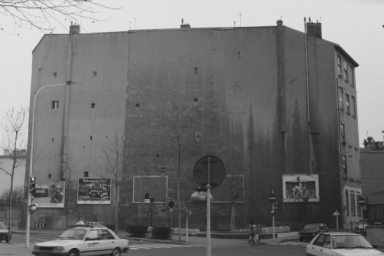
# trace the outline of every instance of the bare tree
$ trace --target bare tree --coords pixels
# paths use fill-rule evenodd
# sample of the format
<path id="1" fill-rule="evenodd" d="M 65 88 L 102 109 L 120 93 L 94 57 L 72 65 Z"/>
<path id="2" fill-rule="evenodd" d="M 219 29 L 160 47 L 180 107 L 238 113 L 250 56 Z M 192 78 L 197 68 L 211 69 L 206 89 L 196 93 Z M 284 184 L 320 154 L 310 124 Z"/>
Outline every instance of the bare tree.
<path id="1" fill-rule="evenodd" d="M 11 168 L 7 169 L 0 166 L 0 170 L 1 170 L 10 176 L 10 182 L 9 205 L 9 229 L 11 229 L 12 201 L 13 187 L 13 182 L 16 169 L 21 166 L 25 164 L 25 157 L 26 153 L 21 149 L 25 149 L 26 145 L 25 141 L 24 136 L 26 132 L 26 125 L 28 117 L 28 109 L 20 108 L 21 109 L 16 111 L 14 107 L 7 111 L 3 119 L 1 124 L 1 128 L 3 132 L 3 136 L 1 139 L 0 146 L 9 156 L 12 162 Z"/>
<path id="2" fill-rule="evenodd" d="M 177 105 L 171 105 L 168 109 L 164 109 L 160 121 L 160 137 L 162 147 L 171 152 L 171 157 L 175 158 L 177 162 L 177 190 L 178 224 L 179 231 L 178 234 L 178 240 L 181 241 L 181 211 L 180 188 L 180 178 L 181 166 L 185 156 L 193 150 L 198 142 L 199 136 L 197 132 L 198 127 L 197 114 L 193 107 L 185 104 L 181 104 Z"/>
<path id="3" fill-rule="evenodd" d="M 97 164 L 97 173 L 100 177 L 107 178 L 111 179 L 111 182 L 114 187 L 115 191 L 115 227 L 116 233 L 118 230 L 118 226 L 120 206 L 120 200 L 119 196 L 121 181 L 122 183 L 123 169 L 123 156 L 124 142 L 125 138 L 124 135 L 119 135 L 116 130 L 111 140 L 102 146 L 102 153 L 99 160 Z"/>
<path id="4" fill-rule="evenodd" d="M 108 9 L 117 10 L 118 8 L 109 7 L 106 5 L 99 3 L 103 1 L 87 0 L 0 0 L 0 14 L 5 17 L 7 17 L 12 20 L 16 27 L 34 27 L 43 32 L 52 31 L 55 29 L 55 24 L 63 25 L 62 19 L 68 19 L 78 23 L 78 19 L 87 19 L 97 21 L 93 16 L 98 13 L 98 9 Z"/>

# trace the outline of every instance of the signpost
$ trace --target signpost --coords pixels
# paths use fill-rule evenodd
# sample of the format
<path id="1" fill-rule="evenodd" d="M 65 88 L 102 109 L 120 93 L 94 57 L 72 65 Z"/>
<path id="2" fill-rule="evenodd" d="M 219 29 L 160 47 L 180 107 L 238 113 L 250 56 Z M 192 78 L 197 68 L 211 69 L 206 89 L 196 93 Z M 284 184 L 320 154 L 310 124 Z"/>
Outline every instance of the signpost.
<path id="1" fill-rule="evenodd" d="M 275 204 L 277 200 L 277 198 L 273 191 L 273 189 L 271 194 L 269 194 L 268 199 L 269 201 L 272 205 L 272 212 L 271 210 L 272 218 L 273 234 L 273 238 L 275 241 L 275 222 L 274 218 L 275 212 Z"/>
<path id="2" fill-rule="evenodd" d="M 206 255 L 211 256 L 211 248 L 210 217 L 210 201 L 211 196 L 210 194 L 210 190 L 215 188 L 222 184 L 226 175 L 225 167 L 222 161 L 217 157 L 208 155 L 210 156 L 205 156 L 199 159 L 195 165 L 193 171 L 193 176 L 198 186 L 205 187 L 207 188 L 207 246 Z"/>

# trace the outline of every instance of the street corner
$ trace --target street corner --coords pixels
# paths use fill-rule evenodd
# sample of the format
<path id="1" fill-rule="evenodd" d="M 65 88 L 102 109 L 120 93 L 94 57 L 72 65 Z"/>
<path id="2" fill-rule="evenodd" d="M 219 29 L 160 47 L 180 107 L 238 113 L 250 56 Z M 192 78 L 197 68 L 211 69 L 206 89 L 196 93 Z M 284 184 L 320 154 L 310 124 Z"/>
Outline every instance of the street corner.
<path id="1" fill-rule="evenodd" d="M 12 243 L 6 244 L 8 243 L 0 243 L 0 255 L 7 255 L 24 256 L 28 256 L 32 255 L 32 252 L 33 246 L 28 248 L 25 247 L 25 244 L 17 244 L 10 242 Z"/>

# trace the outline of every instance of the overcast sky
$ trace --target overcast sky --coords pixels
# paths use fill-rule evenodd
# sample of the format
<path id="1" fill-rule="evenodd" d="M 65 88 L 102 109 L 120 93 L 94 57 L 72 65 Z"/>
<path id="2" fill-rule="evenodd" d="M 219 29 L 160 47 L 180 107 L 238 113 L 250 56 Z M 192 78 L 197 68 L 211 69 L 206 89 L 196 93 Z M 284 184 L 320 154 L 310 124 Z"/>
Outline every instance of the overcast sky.
<path id="1" fill-rule="evenodd" d="M 359 140 L 361 145 L 364 138 L 371 136 L 377 141 L 383 141 L 384 117 L 384 101 L 382 100 L 384 91 L 384 0 L 378 0 L 205 0 L 109 0 L 98 2 L 112 3 L 114 7 L 122 7 L 116 11 L 99 9 L 96 18 L 106 20 L 101 22 L 92 22 L 82 19 L 80 23 L 83 33 L 99 32 L 122 31 L 137 29 L 148 29 L 179 28 L 182 18 L 194 28 L 213 27 L 227 27 L 240 26 L 244 27 L 267 26 L 275 26 L 278 19 L 282 19 L 285 26 L 304 32 L 304 17 L 311 17 L 312 21 L 318 21 L 322 23 L 322 31 L 323 39 L 339 44 L 359 63 L 356 73 L 357 102 L 359 125 Z M 4 116 L 5 111 L 12 106 L 18 107 L 29 107 L 29 102 L 31 75 L 32 51 L 44 34 L 36 29 L 24 28 L 14 28 L 12 19 L 4 17 L 0 12 L 0 28 L 6 28 L 8 32 L 0 31 L 0 115 Z M 58 26 L 54 33 L 67 33 L 71 20 L 63 20 L 65 28 Z"/>

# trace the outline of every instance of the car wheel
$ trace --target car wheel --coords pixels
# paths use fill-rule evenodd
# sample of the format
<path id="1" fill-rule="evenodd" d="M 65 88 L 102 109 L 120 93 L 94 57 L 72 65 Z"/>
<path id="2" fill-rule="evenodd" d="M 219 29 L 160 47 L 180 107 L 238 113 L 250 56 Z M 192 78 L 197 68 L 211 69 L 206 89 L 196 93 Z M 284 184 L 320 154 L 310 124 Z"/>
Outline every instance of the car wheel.
<path id="1" fill-rule="evenodd" d="M 299 241 L 303 242 L 302 241 L 304 240 L 303 237 L 299 237 Z"/>
<path id="2" fill-rule="evenodd" d="M 121 254 L 119 249 L 114 249 L 111 255 L 112 256 L 120 256 Z"/>
<path id="3" fill-rule="evenodd" d="M 68 254 L 67 256 L 79 256 L 79 253 L 75 250 L 71 250 Z"/>

